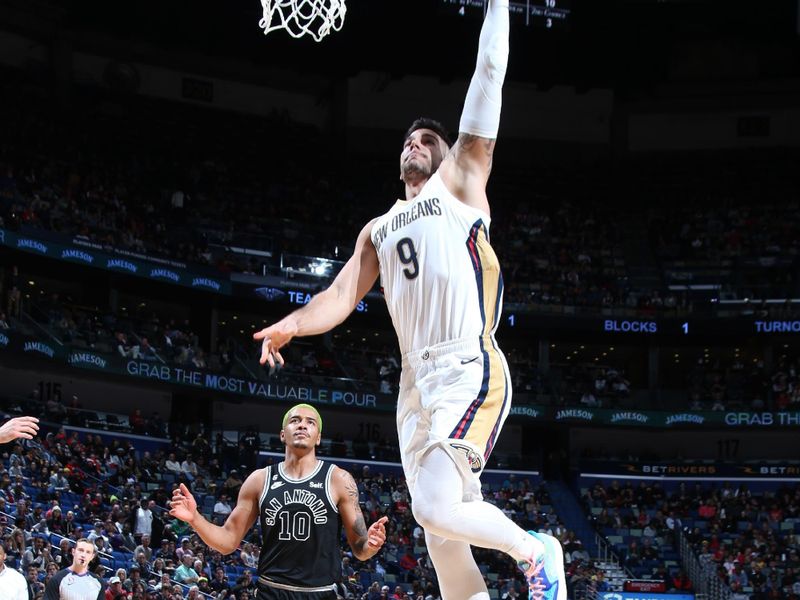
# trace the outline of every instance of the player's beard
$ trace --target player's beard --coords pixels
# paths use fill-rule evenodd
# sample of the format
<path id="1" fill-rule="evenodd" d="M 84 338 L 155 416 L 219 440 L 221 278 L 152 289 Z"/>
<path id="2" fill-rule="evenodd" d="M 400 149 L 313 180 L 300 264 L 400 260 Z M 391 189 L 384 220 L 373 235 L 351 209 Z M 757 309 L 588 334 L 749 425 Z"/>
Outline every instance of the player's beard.
<path id="1" fill-rule="evenodd" d="M 419 179 L 427 179 L 431 176 L 432 172 L 429 165 L 417 159 L 413 159 L 405 162 L 402 169 L 403 181 L 407 182 Z"/>

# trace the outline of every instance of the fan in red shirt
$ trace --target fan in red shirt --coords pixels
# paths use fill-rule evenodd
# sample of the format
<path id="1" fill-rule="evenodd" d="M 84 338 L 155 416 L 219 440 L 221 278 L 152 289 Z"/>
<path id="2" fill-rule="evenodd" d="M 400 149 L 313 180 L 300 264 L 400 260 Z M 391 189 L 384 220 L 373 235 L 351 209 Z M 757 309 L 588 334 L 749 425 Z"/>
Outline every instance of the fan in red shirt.
<path id="1" fill-rule="evenodd" d="M 401 568 L 407 571 L 413 571 L 418 565 L 416 558 L 412 554 L 410 549 L 407 547 L 405 552 L 398 562 Z"/>
<path id="2" fill-rule="evenodd" d="M 686 574 L 680 571 L 672 578 L 672 585 L 676 590 L 681 591 L 690 591 L 693 589 L 693 585 L 691 581 Z"/>

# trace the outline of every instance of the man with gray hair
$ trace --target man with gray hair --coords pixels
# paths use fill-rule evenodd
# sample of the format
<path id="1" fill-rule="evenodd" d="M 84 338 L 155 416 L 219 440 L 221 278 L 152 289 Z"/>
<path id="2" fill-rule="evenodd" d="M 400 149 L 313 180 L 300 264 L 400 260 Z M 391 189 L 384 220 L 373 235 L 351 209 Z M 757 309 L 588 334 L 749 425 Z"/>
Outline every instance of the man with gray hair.
<path id="1" fill-rule="evenodd" d="M 150 545 L 151 537 L 147 534 L 143 534 L 141 538 L 141 543 L 135 548 L 134 553 L 134 557 L 138 557 L 141 553 L 145 556 L 145 560 L 149 562 L 152 560 L 153 551 Z"/>
<path id="2" fill-rule="evenodd" d="M 182 558 L 182 564 L 174 571 L 174 580 L 179 583 L 184 584 L 193 584 L 197 582 L 199 575 L 192 565 L 193 561 L 193 557 L 189 554 L 184 554 Z"/>

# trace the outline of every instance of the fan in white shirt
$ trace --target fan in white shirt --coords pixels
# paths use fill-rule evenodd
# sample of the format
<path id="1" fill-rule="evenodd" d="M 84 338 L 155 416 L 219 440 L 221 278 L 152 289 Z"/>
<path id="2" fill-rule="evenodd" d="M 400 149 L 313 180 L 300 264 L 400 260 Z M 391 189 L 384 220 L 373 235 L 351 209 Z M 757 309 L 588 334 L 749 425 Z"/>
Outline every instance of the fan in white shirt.
<path id="1" fill-rule="evenodd" d="M 220 495 L 219 499 L 215 504 L 213 509 L 214 517 L 224 519 L 233 511 L 227 499 L 227 495 L 223 493 Z"/>
<path id="2" fill-rule="evenodd" d="M 155 507 L 155 501 L 153 500 L 146 501 L 142 500 L 140 507 L 135 510 L 135 534 L 147 535 L 151 535 L 152 530 L 153 510 Z"/>
<path id="3" fill-rule="evenodd" d="M 177 461 L 176 457 L 174 453 L 170 453 L 165 463 L 165 468 L 169 471 L 177 475 L 181 474 L 181 462 Z"/>
<path id="4" fill-rule="evenodd" d="M 181 469 L 182 473 L 186 476 L 189 481 L 193 481 L 197 477 L 198 473 L 198 469 L 196 463 L 192 459 L 190 454 L 181 464 Z"/>

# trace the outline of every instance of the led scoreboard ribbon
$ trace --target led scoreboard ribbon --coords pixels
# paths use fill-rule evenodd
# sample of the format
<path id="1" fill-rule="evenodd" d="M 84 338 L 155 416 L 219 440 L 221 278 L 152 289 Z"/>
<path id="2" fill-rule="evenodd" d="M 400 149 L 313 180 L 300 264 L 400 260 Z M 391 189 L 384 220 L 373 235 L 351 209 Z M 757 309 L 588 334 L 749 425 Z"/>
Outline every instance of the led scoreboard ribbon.
<path id="1" fill-rule="evenodd" d="M 525 24 L 550 29 L 563 29 L 568 25 L 571 9 L 571 0 L 511 0 L 509 6 L 511 18 L 517 20 L 522 20 Z M 441 0 L 443 4 L 461 16 L 474 13 L 482 14 L 485 9 L 487 0 Z"/>

